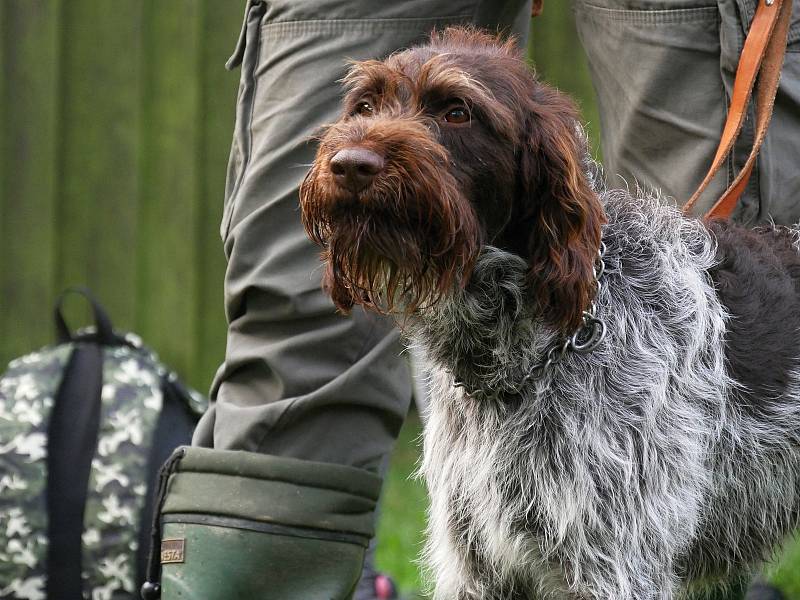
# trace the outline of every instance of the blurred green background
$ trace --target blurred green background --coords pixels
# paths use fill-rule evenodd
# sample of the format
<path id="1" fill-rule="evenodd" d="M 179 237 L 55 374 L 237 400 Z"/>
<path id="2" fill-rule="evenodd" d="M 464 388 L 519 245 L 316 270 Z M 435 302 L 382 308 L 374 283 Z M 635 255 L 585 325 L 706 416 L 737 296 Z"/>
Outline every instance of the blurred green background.
<path id="1" fill-rule="evenodd" d="M 2 31 L 0 97 L 0 363 L 53 341 L 51 306 L 58 291 L 69 285 L 88 285 L 107 306 L 117 328 L 137 331 L 165 360 L 198 389 L 205 391 L 224 353 L 225 323 L 222 302 L 224 262 L 218 230 L 239 74 L 222 68 L 237 39 L 243 5 L 236 0 L 123 0 L 0 0 L 0 27 Z M 83 316 L 72 311 L 72 320 L 77 324 Z"/>
<path id="2" fill-rule="evenodd" d="M 241 22 L 240 0 L 0 0 L 0 364 L 53 341 L 51 306 L 58 292 L 69 285 L 88 285 L 106 306 L 118 328 L 135 331 L 193 386 L 205 392 L 224 354 L 225 334 L 222 291 L 225 264 L 218 231 L 239 72 L 226 72 L 222 66 L 234 47 Z M 420 584 L 415 561 L 421 540 L 426 502 L 423 484 L 410 478 L 419 455 L 420 418 L 411 415 L 398 443 L 387 482 L 379 538 L 378 565 L 395 575 L 405 590 Z M 579 102 L 597 153 L 598 119 L 584 58 L 575 32 L 568 1 L 548 0 L 544 15 L 534 20 L 529 52 L 538 74 L 573 96 Z M 785 555 L 774 574 L 790 600 L 800 600 L 800 546 L 796 546 Z M 74 324 L 87 320 L 79 306 L 67 306 Z"/>

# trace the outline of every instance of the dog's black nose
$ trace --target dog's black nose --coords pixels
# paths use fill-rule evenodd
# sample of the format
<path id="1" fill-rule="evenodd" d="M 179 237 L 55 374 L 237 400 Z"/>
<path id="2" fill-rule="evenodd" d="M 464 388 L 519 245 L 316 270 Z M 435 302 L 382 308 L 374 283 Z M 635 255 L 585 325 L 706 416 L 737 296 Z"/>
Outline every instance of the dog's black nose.
<path id="1" fill-rule="evenodd" d="M 336 182 L 341 186 L 355 193 L 359 192 L 368 186 L 377 174 L 384 169 L 384 160 L 382 156 L 368 149 L 359 147 L 341 149 L 330 159 L 330 169 Z"/>

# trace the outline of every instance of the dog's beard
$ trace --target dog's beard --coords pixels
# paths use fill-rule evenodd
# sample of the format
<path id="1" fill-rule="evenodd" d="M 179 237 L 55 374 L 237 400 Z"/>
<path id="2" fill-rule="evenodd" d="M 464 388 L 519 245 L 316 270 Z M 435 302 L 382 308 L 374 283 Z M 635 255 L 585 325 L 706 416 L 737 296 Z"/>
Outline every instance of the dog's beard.
<path id="1" fill-rule="evenodd" d="M 479 252 L 482 240 L 476 216 L 468 202 L 458 191 L 451 175 L 437 172 L 433 164 L 415 166 L 417 183 L 410 183 L 408 177 L 401 177 L 391 171 L 358 197 L 344 196 L 314 167 L 301 188 L 301 203 L 304 222 L 309 235 L 324 248 L 322 256 L 327 265 L 323 285 L 338 308 L 346 312 L 357 304 L 380 313 L 410 314 L 436 303 L 455 286 L 465 282 Z"/>

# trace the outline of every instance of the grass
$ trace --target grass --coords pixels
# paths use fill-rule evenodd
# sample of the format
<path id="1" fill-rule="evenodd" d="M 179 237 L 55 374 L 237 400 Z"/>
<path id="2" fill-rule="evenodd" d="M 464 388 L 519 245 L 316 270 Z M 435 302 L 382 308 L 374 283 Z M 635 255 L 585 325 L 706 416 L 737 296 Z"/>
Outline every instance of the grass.
<path id="1" fill-rule="evenodd" d="M 800 600 L 800 537 L 787 544 L 776 561 L 775 565 L 768 569 L 768 576 L 771 581 L 782 590 L 788 600 Z"/>
<path id="2" fill-rule="evenodd" d="M 422 546 L 427 500 L 425 488 L 422 482 L 412 477 L 420 455 L 420 437 L 422 429 L 417 413 L 411 413 L 398 439 L 384 487 L 381 516 L 378 528 L 378 547 L 376 557 L 377 568 L 392 575 L 403 593 L 407 593 L 421 588 L 421 580 L 416 561 Z M 781 589 L 787 600 L 800 600 L 800 538 L 788 543 L 773 565 L 767 569 L 768 578 Z"/>
<path id="3" fill-rule="evenodd" d="M 417 412 L 411 412 L 408 417 L 397 441 L 383 490 L 380 520 L 378 526 L 378 545 L 376 555 L 376 565 L 379 570 L 391 574 L 403 593 L 421 589 L 421 580 L 416 561 L 422 548 L 423 534 L 427 504 L 427 495 L 424 483 L 412 477 L 420 455 L 420 436 L 423 429 Z"/>

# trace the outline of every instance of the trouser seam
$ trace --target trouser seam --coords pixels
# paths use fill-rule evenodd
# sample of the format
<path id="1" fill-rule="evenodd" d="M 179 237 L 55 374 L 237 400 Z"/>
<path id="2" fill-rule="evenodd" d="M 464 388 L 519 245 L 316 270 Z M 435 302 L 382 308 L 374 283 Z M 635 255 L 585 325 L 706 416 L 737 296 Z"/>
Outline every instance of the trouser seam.
<path id="1" fill-rule="evenodd" d="M 395 19 L 315 19 L 291 21 L 264 21 L 261 26 L 261 35 L 273 37 L 290 34 L 294 35 L 305 34 L 333 34 L 358 30 L 365 31 L 376 31 L 389 30 L 393 32 L 416 31 L 420 29 L 420 25 L 425 23 L 440 24 L 470 21 L 471 14 L 459 14 L 436 17 L 405 19 L 401 18 Z"/>
<path id="2" fill-rule="evenodd" d="M 684 24 L 709 22 L 714 21 L 718 23 L 720 19 L 718 9 L 716 5 L 698 7 L 674 9 L 618 9 L 605 7 L 593 4 L 584 0 L 578 0 L 575 4 L 581 4 L 583 8 L 587 9 L 586 15 L 595 20 L 601 16 L 611 21 L 642 25 Z"/>
<path id="3" fill-rule="evenodd" d="M 242 123 L 241 130 L 236 135 L 243 138 L 246 131 L 246 147 L 239 148 L 242 154 L 241 162 L 235 182 L 228 201 L 230 205 L 225 216 L 226 221 L 224 234 L 227 239 L 234 220 L 234 214 L 236 210 L 237 200 L 248 168 L 251 162 L 253 145 L 253 123 L 258 85 L 258 78 L 256 74 L 259 64 L 261 44 L 261 35 L 256 31 L 254 43 L 252 49 L 247 42 L 247 36 L 245 44 L 244 57 L 241 65 L 242 73 L 249 81 L 249 88 L 247 98 L 249 105 L 247 113 L 242 115 L 247 123 Z M 249 64 L 248 55 L 253 56 L 252 64 Z M 259 21 L 263 21 L 264 13 L 259 16 Z M 251 10 L 259 5 L 254 3 L 249 10 Z M 245 99 L 241 98 L 237 102 Z"/>

